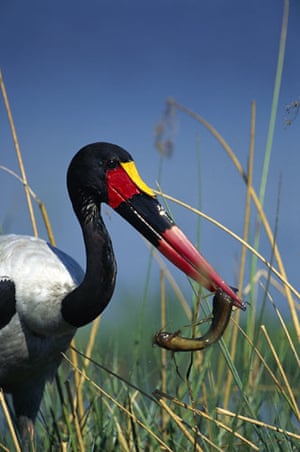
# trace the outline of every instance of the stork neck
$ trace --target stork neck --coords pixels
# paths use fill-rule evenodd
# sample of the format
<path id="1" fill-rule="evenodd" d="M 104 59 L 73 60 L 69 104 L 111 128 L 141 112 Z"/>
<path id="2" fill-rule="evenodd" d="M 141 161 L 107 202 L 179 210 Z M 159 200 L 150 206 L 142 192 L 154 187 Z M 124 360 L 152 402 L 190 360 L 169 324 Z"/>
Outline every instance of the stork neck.
<path id="1" fill-rule="evenodd" d="M 64 298 L 62 302 L 62 315 L 67 322 L 76 327 L 86 325 L 100 315 L 110 301 L 115 286 L 116 270 L 116 264 L 111 241 L 108 233 L 100 213 L 100 208 L 94 203 L 85 203 L 85 207 L 80 208 L 75 210 L 82 229 L 86 252 L 86 272 L 82 283 L 73 291 Z"/>

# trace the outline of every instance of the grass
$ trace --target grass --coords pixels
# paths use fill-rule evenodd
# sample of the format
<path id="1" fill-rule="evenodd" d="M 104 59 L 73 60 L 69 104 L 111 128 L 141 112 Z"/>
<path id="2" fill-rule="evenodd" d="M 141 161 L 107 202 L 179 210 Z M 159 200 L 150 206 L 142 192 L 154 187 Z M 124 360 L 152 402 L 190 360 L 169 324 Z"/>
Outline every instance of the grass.
<path id="1" fill-rule="evenodd" d="M 192 284 L 190 293 L 185 295 L 155 250 L 149 250 L 151 265 L 158 265 L 160 269 L 159 293 L 155 294 L 149 290 L 149 277 L 145 278 L 145 293 L 144 312 L 139 319 L 130 314 L 122 319 L 122 327 L 117 326 L 118 334 L 110 334 L 109 327 L 98 318 L 91 327 L 79 332 L 63 362 L 55 382 L 47 386 L 39 417 L 36 424 L 36 450 L 82 451 L 86 450 L 125 451 L 187 450 L 200 451 L 249 450 L 292 451 L 300 449 L 299 423 L 300 419 L 299 401 L 300 359 L 298 354 L 300 337 L 299 318 L 299 291 L 289 282 L 276 240 L 276 231 L 271 228 L 263 206 L 268 200 L 258 196 L 252 183 L 255 142 L 255 102 L 251 107 L 251 118 L 248 167 L 244 169 L 233 150 L 215 128 L 199 115 L 172 99 L 168 99 L 165 117 L 159 127 L 158 147 L 161 153 L 161 166 L 164 158 L 164 149 L 169 157 L 173 151 L 172 140 L 163 138 L 175 115 L 181 113 L 205 127 L 218 141 L 231 160 L 246 188 L 243 237 L 239 237 L 197 209 L 158 191 L 168 203 L 176 202 L 203 221 L 210 221 L 240 242 L 239 289 L 252 302 L 246 314 L 241 319 L 238 310 L 234 313 L 224 337 L 216 344 L 203 352 L 173 354 L 148 346 L 154 333 L 153 324 L 163 328 L 171 318 L 172 324 L 192 325 L 187 334 L 202 335 L 208 325 L 196 325 L 194 320 L 210 313 L 210 301 L 198 286 Z M 31 204 L 33 199 L 40 207 L 52 244 L 54 240 L 45 207 L 28 185 L 2 77 L 0 77 L 10 124 L 20 163 L 20 178 L 25 188 L 34 231 L 35 221 Z M 4 412 L 0 432 L 0 450 L 21 450 L 2 393 L 0 393 L 0 411 Z M 250 230 L 250 216 L 253 205 L 262 230 L 266 232 L 272 251 L 271 259 L 264 258 L 259 251 L 259 235 Z M 247 276 L 246 265 L 252 256 L 261 261 L 263 269 L 257 269 L 257 263 L 252 268 L 254 274 Z M 268 157 L 261 187 L 266 183 L 271 148 L 267 147 Z M 280 310 L 279 297 L 284 298 L 288 310 Z M 284 48 L 281 44 L 279 72 L 282 68 Z M 158 300 L 157 309 L 153 312 L 153 297 Z M 273 102 L 272 117 L 276 116 L 276 103 Z M 250 242 L 250 236 L 256 237 L 253 246 Z M 149 313 L 147 307 L 151 303 L 152 309 Z"/>

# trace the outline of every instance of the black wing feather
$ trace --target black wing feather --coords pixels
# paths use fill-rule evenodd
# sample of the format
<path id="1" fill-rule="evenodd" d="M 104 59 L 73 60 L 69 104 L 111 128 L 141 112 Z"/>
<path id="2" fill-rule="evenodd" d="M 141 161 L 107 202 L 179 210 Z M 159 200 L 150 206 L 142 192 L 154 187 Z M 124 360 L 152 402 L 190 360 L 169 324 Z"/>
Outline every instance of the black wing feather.
<path id="1" fill-rule="evenodd" d="M 13 316 L 16 312 L 15 288 L 14 282 L 8 277 L 2 276 L 4 277 L 0 277 L 0 329 L 7 325 L 10 321 Z"/>

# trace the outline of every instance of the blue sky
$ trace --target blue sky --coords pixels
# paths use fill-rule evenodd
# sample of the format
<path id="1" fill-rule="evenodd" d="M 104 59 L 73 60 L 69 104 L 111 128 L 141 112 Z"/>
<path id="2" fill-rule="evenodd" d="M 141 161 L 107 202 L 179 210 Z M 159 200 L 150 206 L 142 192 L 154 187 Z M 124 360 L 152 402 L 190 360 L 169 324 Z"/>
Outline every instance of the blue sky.
<path id="1" fill-rule="evenodd" d="M 158 176 L 159 156 L 154 146 L 154 130 L 165 108 L 165 100 L 171 96 L 212 123 L 232 147 L 243 165 L 247 163 L 249 143 L 250 107 L 252 99 L 257 101 L 257 116 L 254 182 L 258 191 L 269 120 L 280 36 L 283 2 L 278 0 L 254 0 L 249 2 L 213 0 L 209 2 L 166 0 L 148 2 L 134 1 L 83 1 L 21 2 L 3 0 L 0 7 L 0 65 L 7 89 L 30 184 L 47 206 L 58 246 L 73 256 L 84 266 L 84 254 L 82 240 L 66 194 L 65 174 L 68 163 L 74 153 L 85 144 L 95 141 L 110 141 L 127 148 L 135 158 L 140 174 L 153 187 Z M 227 156 L 209 133 L 185 115 L 180 114 L 175 118 L 174 155 L 163 163 L 162 186 L 165 192 L 198 206 L 199 179 L 197 169 L 197 153 L 200 149 L 202 210 L 242 235 L 245 197 L 245 188 Z M 300 97 L 300 31 L 300 3 L 294 0 L 290 4 L 289 28 L 278 115 L 265 202 L 271 225 L 275 224 L 279 181 L 282 177 L 278 231 L 278 241 L 290 280 L 298 287 L 300 253 L 299 158 L 299 117 L 289 129 L 284 126 L 285 105 Z M 143 242 L 133 230 L 107 208 L 103 211 L 112 237 L 119 266 L 118 287 L 136 288 L 147 270 L 148 252 Z M 201 248 L 204 254 L 229 283 L 234 284 L 235 258 L 240 257 L 240 246 L 234 241 L 204 221 L 201 231 Z M 14 179 L 0 172 L 1 204 L 1 222 L 7 232 L 31 234 L 31 227 L 24 204 L 22 188 Z M 2 99 L 0 105 L 0 164 L 18 170 Z M 191 213 L 171 205 L 176 220 L 192 240 L 196 240 L 197 218 Z M 268 242 L 262 237 L 262 251 L 268 258 L 271 252 Z M 39 233 L 46 236 L 42 226 Z M 129 242 L 133 248 L 128 251 Z"/>

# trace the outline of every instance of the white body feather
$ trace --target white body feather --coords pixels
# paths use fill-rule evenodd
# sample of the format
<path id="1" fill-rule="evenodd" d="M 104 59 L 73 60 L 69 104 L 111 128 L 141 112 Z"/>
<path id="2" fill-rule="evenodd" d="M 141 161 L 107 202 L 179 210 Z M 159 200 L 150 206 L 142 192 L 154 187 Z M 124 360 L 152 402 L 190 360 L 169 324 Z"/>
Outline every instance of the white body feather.
<path id="1" fill-rule="evenodd" d="M 46 241 L 32 237 L 12 235 L 0 236 L 0 279 L 8 278 L 15 283 L 16 313 L 7 325 L 0 329 L 0 385 L 7 391 L 13 390 L 19 382 L 40 377 L 42 381 L 55 373 L 61 358 L 59 353 L 67 348 L 76 330 L 64 320 L 61 314 L 61 302 L 63 298 L 80 284 L 84 274 L 81 268 L 72 258 L 50 246 Z"/>

